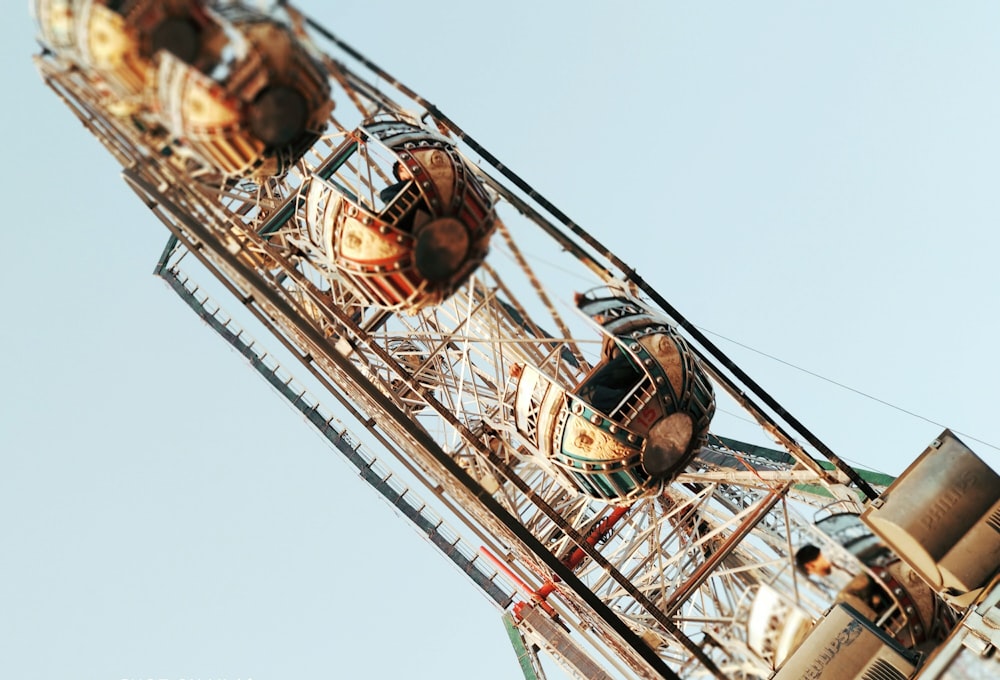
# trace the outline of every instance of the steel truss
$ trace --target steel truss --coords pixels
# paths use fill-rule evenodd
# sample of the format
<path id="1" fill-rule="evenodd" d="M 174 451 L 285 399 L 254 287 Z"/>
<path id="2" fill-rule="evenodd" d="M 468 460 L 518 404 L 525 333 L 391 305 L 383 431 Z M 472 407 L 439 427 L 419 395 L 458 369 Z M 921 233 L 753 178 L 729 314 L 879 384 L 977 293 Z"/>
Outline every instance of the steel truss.
<path id="1" fill-rule="evenodd" d="M 281 14 L 324 61 L 337 104 L 326 133 L 284 176 L 256 181 L 223 181 L 186 159 L 162 154 L 163 140 L 127 119 L 108 114 L 102 92 L 85 72 L 48 53 L 36 59 L 45 80 L 123 166 L 126 181 L 170 231 L 172 241 L 157 269 L 183 295 L 193 295 L 180 266 L 187 263 L 223 285 L 248 315 L 265 328 L 366 431 L 364 438 L 400 463 L 462 532 L 475 538 L 520 588 L 520 605 L 494 593 L 491 597 L 500 609 L 512 609 L 524 632 L 577 674 L 585 660 L 570 661 L 559 638 L 611 677 L 674 678 L 768 678 L 776 662 L 772 643 L 756 641 L 748 629 L 753 606 L 762 591 L 775 592 L 786 608 L 815 619 L 829 606 L 833 594 L 795 573 L 791 556 L 802 542 L 820 542 L 836 555 L 841 547 L 814 528 L 818 513 L 860 512 L 864 496 L 875 497 L 877 487 L 849 468 L 727 358 L 621 260 L 545 200 L 434 107 L 312 21 L 286 6 Z M 695 462 L 661 493 L 620 505 L 586 497 L 568 486 L 512 426 L 513 365 L 530 365 L 569 392 L 590 371 L 602 339 L 597 329 L 575 309 L 567 280 L 580 280 L 577 291 L 608 285 L 636 297 L 681 328 L 718 390 L 746 411 L 781 450 L 769 457 L 714 435 Z M 461 154 L 494 203 L 498 220 L 490 257 L 458 291 L 439 304 L 416 310 L 374 304 L 333 269 L 309 229 L 308 187 L 319 179 L 343 182 L 359 193 L 374 192 L 374 182 L 354 157 L 388 156 L 377 135 L 365 133 L 372 121 L 400 119 L 443 136 Z M 913 622 L 896 606 L 882 616 L 887 629 L 901 631 Z M 473 577 L 479 588 L 489 589 L 492 577 Z M 386 92 L 371 83 L 388 83 Z"/>

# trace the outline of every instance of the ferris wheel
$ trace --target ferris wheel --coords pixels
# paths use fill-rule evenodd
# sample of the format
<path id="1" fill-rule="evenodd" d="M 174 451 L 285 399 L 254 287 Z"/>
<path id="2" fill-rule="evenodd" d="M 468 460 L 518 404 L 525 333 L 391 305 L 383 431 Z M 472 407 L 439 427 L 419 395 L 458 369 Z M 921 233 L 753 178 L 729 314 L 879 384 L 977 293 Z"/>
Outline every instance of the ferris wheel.
<path id="1" fill-rule="evenodd" d="M 471 551 L 457 538 L 436 542 L 504 612 L 528 678 L 543 673 L 531 657 L 541 650 L 576 678 L 767 678 L 782 672 L 824 625 L 854 626 L 897 655 L 892 677 L 911 677 L 925 652 L 941 647 L 960 625 L 964 606 L 928 580 L 865 519 L 893 479 L 849 467 L 606 246 L 594 239 L 431 104 L 292 6 L 267 14 L 240 2 L 87 2 L 36 0 L 35 10 L 45 51 L 35 59 L 43 78 L 122 165 L 125 180 L 171 233 L 156 271 L 360 469 L 374 470 L 369 448 L 404 469 L 418 491 L 385 488 L 386 474 L 369 476 L 422 529 L 439 535 L 442 515 L 479 546 Z M 320 402 L 306 398 L 194 281 L 204 275 L 304 368 L 341 410 L 366 428 L 363 438 L 348 434 Z M 756 447 L 714 431 L 711 418 L 720 405 L 746 413 L 775 448 Z M 825 556 L 828 580 L 803 571 L 803 546 Z M 988 559 L 976 587 L 997 569 Z"/>

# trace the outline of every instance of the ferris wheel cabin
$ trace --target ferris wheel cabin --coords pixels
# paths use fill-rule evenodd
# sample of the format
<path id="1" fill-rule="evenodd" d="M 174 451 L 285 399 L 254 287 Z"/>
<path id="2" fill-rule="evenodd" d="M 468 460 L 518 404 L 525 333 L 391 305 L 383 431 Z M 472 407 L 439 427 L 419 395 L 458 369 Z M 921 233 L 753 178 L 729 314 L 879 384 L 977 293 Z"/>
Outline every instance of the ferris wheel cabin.
<path id="1" fill-rule="evenodd" d="M 574 389 L 568 392 L 533 367 L 524 367 L 516 377 L 515 422 L 518 431 L 562 478 L 585 495 L 618 503 L 657 493 L 685 467 L 707 440 L 709 426 L 715 407 L 713 388 L 693 351 L 667 320 L 620 291 L 604 289 L 577 298 L 578 306 L 605 334 L 603 357 Z"/>
<path id="2" fill-rule="evenodd" d="M 496 221 L 491 195 L 448 140 L 401 119 L 373 121 L 355 131 L 302 191 L 305 204 L 303 228 L 343 279 L 374 307 L 412 312 L 441 302 L 455 292 L 485 260 Z"/>

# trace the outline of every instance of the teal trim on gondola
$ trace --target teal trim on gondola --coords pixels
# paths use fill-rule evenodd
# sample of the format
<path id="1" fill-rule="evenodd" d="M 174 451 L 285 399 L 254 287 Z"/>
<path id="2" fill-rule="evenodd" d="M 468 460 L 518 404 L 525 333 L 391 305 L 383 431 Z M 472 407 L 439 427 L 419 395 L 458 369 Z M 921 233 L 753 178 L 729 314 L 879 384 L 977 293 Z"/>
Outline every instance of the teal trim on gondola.
<path id="1" fill-rule="evenodd" d="M 591 479 L 589 476 L 578 473 L 574 471 L 570 471 L 570 474 L 577 486 L 590 496 L 599 498 L 607 496 L 596 485 L 591 483 Z"/>
<path id="2" fill-rule="evenodd" d="M 624 496 L 639 488 L 646 488 L 650 479 L 647 475 L 637 476 L 628 471 L 608 475 L 607 479 L 614 483 L 619 492 Z"/>
<path id="3" fill-rule="evenodd" d="M 619 460 L 628 460 L 634 457 L 637 458 L 645 442 L 644 437 L 621 426 L 594 409 L 584 401 L 572 395 L 567 395 L 568 399 L 569 412 L 566 418 L 579 418 L 596 427 L 621 444 L 625 447 L 637 451 L 633 455 Z M 581 457 L 565 450 L 564 444 L 565 430 L 565 423 L 561 423 L 560 429 L 558 433 L 559 453 L 574 459 L 593 463 L 596 459 Z"/>
<path id="4" fill-rule="evenodd" d="M 639 489 L 646 489 L 649 485 L 650 477 L 644 473 L 636 460 L 627 465 L 620 462 L 600 464 L 571 459 L 557 460 L 553 461 L 572 477 L 580 488 L 591 494 L 596 492 L 598 496 L 609 498 L 618 498 L 627 496 Z"/>
<path id="5" fill-rule="evenodd" d="M 568 395 L 568 412 L 566 418 L 578 418 L 599 429 L 632 453 L 617 459 L 605 460 L 580 456 L 566 450 L 564 446 L 565 422 L 561 423 L 559 435 L 560 449 L 552 459 L 555 464 L 566 472 L 584 492 L 595 497 L 610 499 L 618 499 L 634 495 L 638 491 L 648 489 L 651 478 L 641 467 L 641 451 L 645 441 L 643 437 L 620 426 L 590 407 L 584 402 Z"/>
<path id="6" fill-rule="evenodd" d="M 639 461 L 639 456 L 630 456 L 629 458 L 609 461 L 598 461 L 594 459 L 582 459 L 578 457 L 569 457 L 563 462 L 566 467 L 577 470 L 602 474 L 631 469 L 637 465 Z"/>
<path id="7" fill-rule="evenodd" d="M 598 475 L 593 477 L 594 481 L 606 491 L 610 497 L 617 497 L 626 496 L 633 491 L 643 485 L 636 478 L 627 472 L 620 472 L 607 475 Z"/>

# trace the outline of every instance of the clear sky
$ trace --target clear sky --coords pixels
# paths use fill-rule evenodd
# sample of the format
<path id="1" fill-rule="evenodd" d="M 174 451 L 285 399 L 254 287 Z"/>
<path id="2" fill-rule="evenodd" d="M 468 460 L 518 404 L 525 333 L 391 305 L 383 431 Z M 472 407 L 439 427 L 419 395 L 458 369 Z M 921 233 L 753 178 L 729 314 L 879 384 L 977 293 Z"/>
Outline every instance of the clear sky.
<path id="1" fill-rule="evenodd" d="M 1000 465 L 997 383 L 1000 138 L 1000 4 L 993 2 L 530 2 L 304 0 L 303 8 L 431 101 L 631 265 L 840 456 L 882 471 L 898 474 L 945 426 L 966 434 L 965 441 L 996 468 Z M 6 293 L 0 343 L 4 362 L 0 408 L 0 677 L 24 679 L 223 678 L 514 678 L 519 674 L 498 614 L 481 594 L 398 517 L 233 353 L 151 273 L 167 233 L 121 181 L 114 162 L 40 81 L 31 62 L 35 31 L 24 2 L 1 24 L 6 247 L 0 278 Z M 912 416 L 742 348 L 731 339 L 920 416 Z M 739 433 L 740 420 L 723 412 L 713 426 L 720 435 Z"/>

